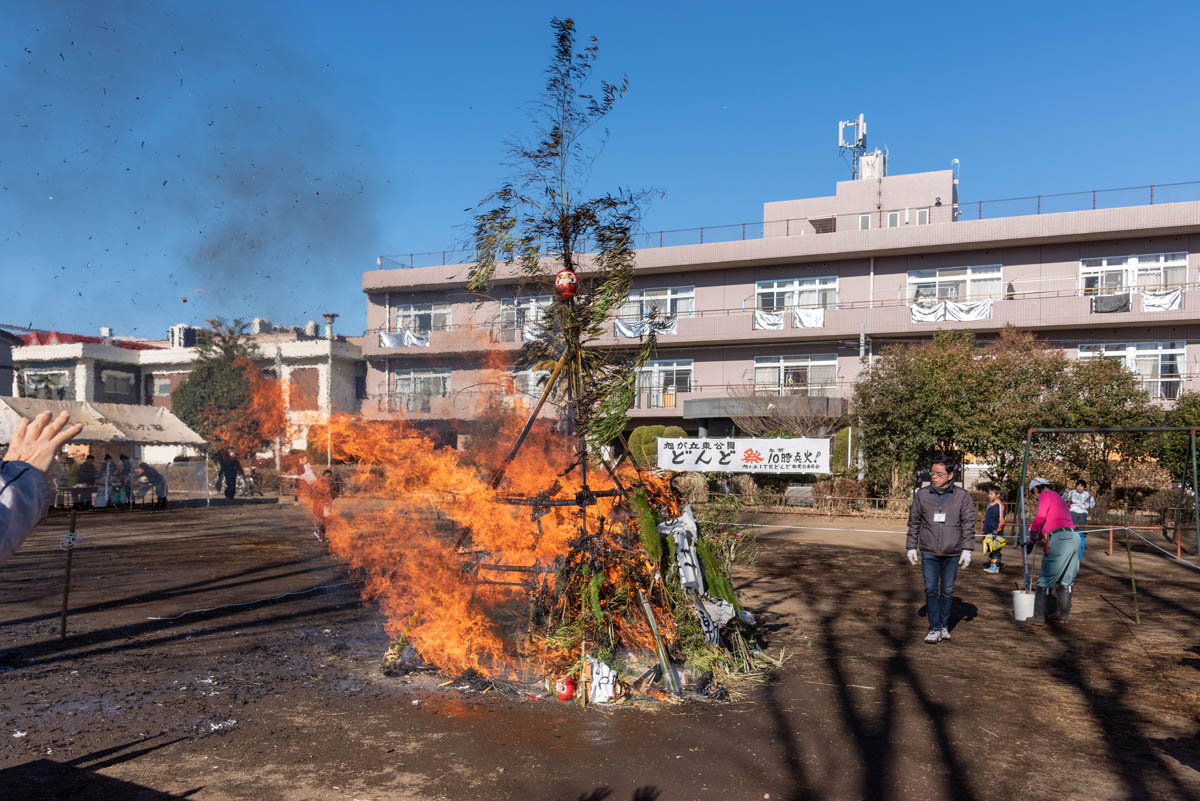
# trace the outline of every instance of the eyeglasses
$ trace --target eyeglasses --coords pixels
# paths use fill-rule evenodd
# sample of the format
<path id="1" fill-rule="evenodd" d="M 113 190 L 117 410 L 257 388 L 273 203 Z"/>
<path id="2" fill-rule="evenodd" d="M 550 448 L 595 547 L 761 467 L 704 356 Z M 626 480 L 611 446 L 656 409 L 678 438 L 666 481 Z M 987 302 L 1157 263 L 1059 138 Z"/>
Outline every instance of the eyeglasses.
<path id="1" fill-rule="evenodd" d="M 940 470 L 942 471 L 936 470 L 931 471 L 931 475 L 936 476 L 945 476 L 949 475 L 949 471 Z"/>

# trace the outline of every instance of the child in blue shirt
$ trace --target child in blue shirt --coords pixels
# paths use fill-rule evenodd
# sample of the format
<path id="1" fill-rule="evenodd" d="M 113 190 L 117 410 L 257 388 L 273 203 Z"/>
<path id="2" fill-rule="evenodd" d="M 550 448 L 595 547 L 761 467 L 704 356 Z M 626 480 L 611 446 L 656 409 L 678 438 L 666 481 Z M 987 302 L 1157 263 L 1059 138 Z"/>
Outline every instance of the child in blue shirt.
<path id="1" fill-rule="evenodd" d="M 993 485 L 987 488 L 989 501 L 983 520 L 983 552 L 989 563 L 983 572 L 994 575 L 999 573 L 1001 568 L 1002 548 L 1007 543 L 1002 535 L 1005 523 L 1003 503 L 1000 499 L 1000 489 Z"/>

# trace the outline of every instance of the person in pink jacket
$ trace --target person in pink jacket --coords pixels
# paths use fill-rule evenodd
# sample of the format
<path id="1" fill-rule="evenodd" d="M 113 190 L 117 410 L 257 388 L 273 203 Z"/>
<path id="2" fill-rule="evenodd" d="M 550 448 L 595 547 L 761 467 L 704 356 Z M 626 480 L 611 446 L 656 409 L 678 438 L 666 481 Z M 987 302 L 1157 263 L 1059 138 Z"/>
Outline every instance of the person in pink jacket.
<path id="1" fill-rule="evenodd" d="M 1073 586 L 1079 570 L 1081 547 L 1080 534 L 1075 530 L 1073 521 L 1063 498 L 1051 488 L 1050 482 L 1044 478 L 1036 478 L 1029 482 L 1029 492 L 1037 497 L 1037 512 L 1030 526 L 1030 537 L 1025 546 L 1029 552 L 1037 540 L 1043 542 L 1044 554 L 1036 591 L 1034 613 L 1029 622 L 1039 625 L 1045 625 L 1050 592 L 1057 586 L 1056 608 L 1051 620 L 1067 623 L 1073 596 Z"/>

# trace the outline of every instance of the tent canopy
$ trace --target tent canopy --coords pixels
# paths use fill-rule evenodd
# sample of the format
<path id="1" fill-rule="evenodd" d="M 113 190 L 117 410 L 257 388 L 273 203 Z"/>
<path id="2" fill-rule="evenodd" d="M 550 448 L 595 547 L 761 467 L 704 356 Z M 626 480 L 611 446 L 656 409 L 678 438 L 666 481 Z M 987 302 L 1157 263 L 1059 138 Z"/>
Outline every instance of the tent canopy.
<path id="1" fill-rule="evenodd" d="M 32 419 L 44 410 L 56 415 L 67 410 L 72 423 L 84 423 L 83 431 L 72 441 L 79 442 L 122 442 L 149 445 L 186 445 L 204 448 L 206 444 L 202 438 L 168 410 L 162 407 L 139 405 L 0 397 L 0 443 L 8 443 L 11 439 L 12 431 L 22 418 Z"/>

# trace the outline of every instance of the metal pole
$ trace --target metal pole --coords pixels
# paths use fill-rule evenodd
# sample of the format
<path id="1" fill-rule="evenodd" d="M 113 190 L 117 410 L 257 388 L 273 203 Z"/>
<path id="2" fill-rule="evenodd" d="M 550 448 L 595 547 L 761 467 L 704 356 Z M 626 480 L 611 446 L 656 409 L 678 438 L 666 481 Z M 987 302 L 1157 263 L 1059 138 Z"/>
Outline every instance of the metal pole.
<path id="1" fill-rule="evenodd" d="M 73 543 L 72 547 L 67 550 L 65 572 L 61 617 L 60 632 L 60 641 L 65 639 L 67 622 L 70 578 L 71 574 L 73 551 Z M 69 529 L 69 534 L 74 534 L 76 530 L 76 510 L 72 509 L 70 514 Z"/>
<path id="2" fill-rule="evenodd" d="M 277 344 L 275 350 L 275 376 L 280 388 L 281 395 L 283 391 L 282 355 L 280 346 Z M 274 456 L 275 470 L 278 475 L 281 471 L 281 450 L 282 444 L 280 435 L 275 436 L 275 452 Z M 284 408 L 285 422 L 290 405 L 286 396 L 282 398 Z"/>
<path id="3" fill-rule="evenodd" d="M 1020 539 L 1026 590 L 1030 589 L 1029 555 L 1025 547 L 1028 535 L 1025 496 L 1025 489 L 1033 430 L 1029 429 L 1026 437 L 1020 481 L 1018 489 L 1021 524 L 1021 535 Z"/>
<path id="4" fill-rule="evenodd" d="M 329 341 L 328 376 L 328 400 L 326 420 L 327 440 L 327 467 L 331 467 L 332 461 L 332 423 L 333 401 L 333 341 L 331 337 Z"/>
<path id="5" fill-rule="evenodd" d="M 1192 477 L 1191 486 L 1193 494 L 1194 514 L 1194 525 L 1196 534 L 1197 546 L 1197 553 L 1200 554 L 1200 489 L 1198 489 L 1197 472 L 1196 427 L 1189 428 L 1190 444 L 1191 470 Z"/>

